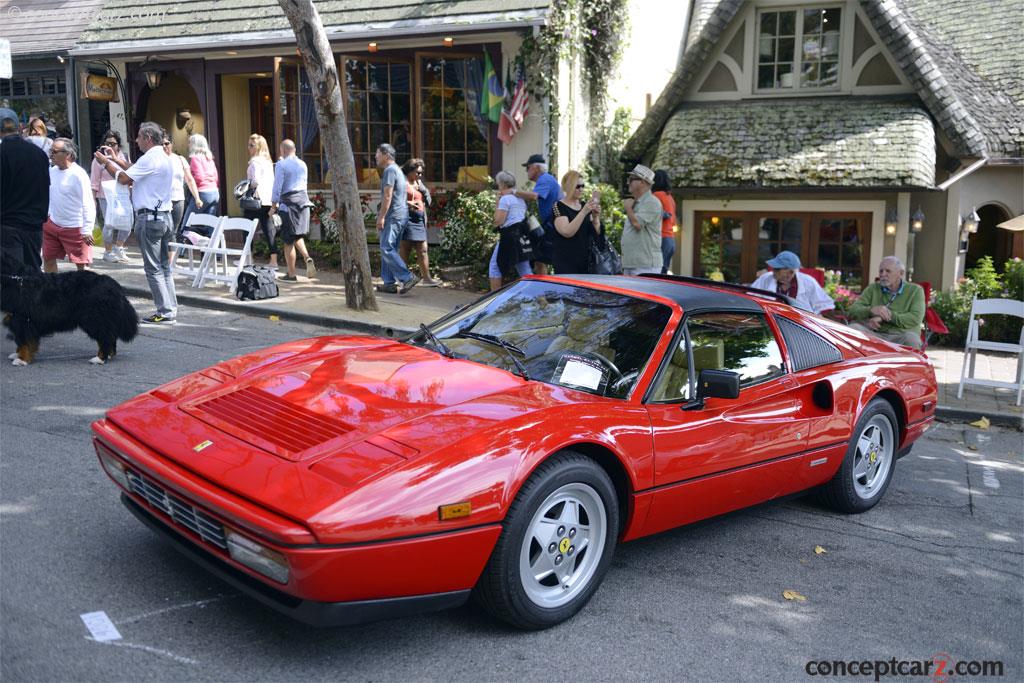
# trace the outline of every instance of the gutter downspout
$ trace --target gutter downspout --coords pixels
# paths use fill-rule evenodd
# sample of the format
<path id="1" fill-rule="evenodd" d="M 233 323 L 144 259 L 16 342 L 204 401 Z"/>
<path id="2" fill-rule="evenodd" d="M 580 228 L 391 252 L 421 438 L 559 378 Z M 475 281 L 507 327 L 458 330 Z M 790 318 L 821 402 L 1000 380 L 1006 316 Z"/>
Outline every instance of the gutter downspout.
<path id="1" fill-rule="evenodd" d="M 983 157 L 971 165 L 955 174 L 936 187 L 938 191 L 945 191 L 951 186 L 974 172 L 988 163 L 989 159 L 987 157 Z"/>

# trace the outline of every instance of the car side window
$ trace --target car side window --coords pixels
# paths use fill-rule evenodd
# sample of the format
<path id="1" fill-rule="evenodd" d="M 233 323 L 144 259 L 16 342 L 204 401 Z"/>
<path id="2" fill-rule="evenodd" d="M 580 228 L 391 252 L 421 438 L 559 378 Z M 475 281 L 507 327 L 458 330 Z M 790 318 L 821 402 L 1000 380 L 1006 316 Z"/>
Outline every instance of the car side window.
<path id="1" fill-rule="evenodd" d="M 692 383 L 703 369 L 729 370 L 740 373 L 741 389 L 780 376 L 785 373 L 780 349 L 763 315 L 758 314 L 721 312 L 690 316 L 686 322 L 686 335 L 681 336 L 659 378 L 650 399 L 659 403 L 692 399 L 696 395 Z"/>

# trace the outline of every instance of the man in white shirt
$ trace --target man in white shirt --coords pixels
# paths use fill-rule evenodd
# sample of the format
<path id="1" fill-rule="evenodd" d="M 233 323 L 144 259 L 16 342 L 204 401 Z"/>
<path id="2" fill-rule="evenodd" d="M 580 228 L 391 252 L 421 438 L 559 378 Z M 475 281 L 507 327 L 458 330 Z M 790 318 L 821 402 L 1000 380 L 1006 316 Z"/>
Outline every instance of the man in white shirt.
<path id="1" fill-rule="evenodd" d="M 168 247 L 174 236 L 174 229 L 170 215 L 173 178 L 173 169 L 169 158 L 162 149 L 163 130 L 157 123 L 145 122 L 140 125 L 136 142 L 143 155 L 132 165 L 104 154 L 102 150 L 95 153 L 96 160 L 120 183 L 132 186 L 132 204 L 136 214 L 135 229 L 144 265 L 144 269 L 156 308 L 156 313 L 143 319 L 143 323 L 158 325 L 174 324 L 176 320 L 177 304 Z"/>
<path id="2" fill-rule="evenodd" d="M 82 271 L 92 262 L 91 249 L 93 242 L 92 232 L 95 220 L 95 204 L 92 197 L 90 178 L 83 168 L 77 164 L 77 149 L 73 142 L 66 138 L 58 138 L 52 142 L 50 153 L 53 164 L 49 169 L 50 177 L 48 219 L 43 226 L 42 258 L 45 272 L 57 273 L 57 260 L 66 257 Z"/>
<path id="3" fill-rule="evenodd" d="M 798 306 L 818 314 L 835 308 L 834 302 L 812 276 L 800 272 L 801 264 L 799 257 L 791 251 L 782 251 L 765 263 L 774 270 L 763 274 L 752 283 L 752 287 L 785 295 L 795 300 Z"/>

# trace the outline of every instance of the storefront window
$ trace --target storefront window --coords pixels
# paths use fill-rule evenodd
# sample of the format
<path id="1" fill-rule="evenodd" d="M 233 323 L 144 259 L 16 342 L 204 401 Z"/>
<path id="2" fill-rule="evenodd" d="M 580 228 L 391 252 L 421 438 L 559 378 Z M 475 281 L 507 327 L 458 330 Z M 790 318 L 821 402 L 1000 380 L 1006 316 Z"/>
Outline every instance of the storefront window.
<path id="1" fill-rule="evenodd" d="M 817 266 L 830 270 L 841 271 L 841 282 L 858 283 L 863 279 L 864 261 L 867 256 L 864 247 L 861 226 L 862 221 L 852 218 L 829 218 L 820 218 L 817 224 Z"/>
<path id="2" fill-rule="evenodd" d="M 330 183 L 327 165 L 320 138 L 313 94 L 304 69 L 299 63 L 282 61 L 279 66 L 278 78 L 281 139 L 290 139 L 296 144 L 296 153 L 307 164 L 309 185 L 318 187 Z"/>
<path id="3" fill-rule="evenodd" d="M 0 106 L 10 108 L 16 112 L 22 125 L 27 123 L 30 118 L 41 116 L 49 123 L 53 124 L 58 131 L 67 132 L 68 124 L 65 74 L 62 70 L 18 75 L 11 79 L 0 79 Z"/>
<path id="4" fill-rule="evenodd" d="M 744 284 L 752 282 L 760 271 L 766 268 L 766 262 L 781 251 L 791 251 L 800 257 L 803 267 L 815 267 L 840 271 L 843 285 L 855 287 L 866 287 L 866 264 L 870 253 L 868 241 L 870 235 L 871 213 L 841 213 L 697 212 L 694 218 L 698 227 L 695 246 L 694 271 L 698 276 L 709 277 L 720 272 L 725 281 Z"/>
<path id="5" fill-rule="evenodd" d="M 411 65 L 403 62 L 357 58 L 343 58 L 346 113 L 359 184 L 364 187 L 375 187 L 379 185 L 379 174 L 376 168 L 375 153 L 377 146 L 386 142 L 395 147 L 399 164 L 413 155 L 412 138 Z"/>
<path id="6" fill-rule="evenodd" d="M 426 176 L 441 182 L 469 185 L 485 182 L 488 173 L 489 147 L 488 122 L 480 110 L 480 97 L 483 85 L 483 59 L 477 58 L 422 57 L 421 62 L 421 148 L 426 167 Z"/>
<path id="7" fill-rule="evenodd" d="M 700 234 L 700 271 L 698 275 L 702 277 L 711 277 L 716 273 L 720 273 L 726 282 L 740 282 L 742 267 L 742 242 L 744 234 L 744 218 L 740 216 L 725 216 L 714 214 L 699 214 Z"/>

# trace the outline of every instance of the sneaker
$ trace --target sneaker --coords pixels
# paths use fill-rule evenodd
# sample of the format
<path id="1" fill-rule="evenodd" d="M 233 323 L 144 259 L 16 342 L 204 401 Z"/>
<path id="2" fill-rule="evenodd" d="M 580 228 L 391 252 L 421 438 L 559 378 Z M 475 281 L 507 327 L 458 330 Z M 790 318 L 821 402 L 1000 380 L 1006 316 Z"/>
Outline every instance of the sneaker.
<path id="1" fill-rule="evenodd" d="M 375 288 L 377 292 L 386 293 L 392 293 L 390 294 L 398 293 L 398 286 L 393 283 L 389 284 L 385 284 L 377 285 Z"/>
<path id="2" fill-rule="evenodd" d="M 439 281 L 431 279 L 422 279 L 418 286 L 425 287 L 439 287 L 441 283 Z"/>
<path id="3" fill-rule="evenodd" d="M 113 251 L 107 251 L 103 254 L 102 261 L 110 263 L 117 262 L 117 257 Z"/>
<path id="4" fill-rule="evenodd" d="M 316 277 L 317 271 L 313 258 L 307 258 L 305 262 L 306 266 L 306 278 L 312 278 Z"/>
<path id="5" fill-rule="evenodd" d="M 290 275 L 286 274 L 277 278 L 278 279 L 284 281 L 293 282 L 297 281 L 297 275 Z"/>
<path id="6" fill-rule="evenodd" d="M 124 247 L 120 247 L 114 249 L 115 261 L 122 263 L 128 263 L 130 260 L 126 252 Z"/>
<path id="7" fill-rule="evenodd" d="M 403 295 L 407 293 L 420 282 L 421 278 L 414 275 L 399 288 L 398 293 Z"/>
<path id="8" fill-rule="evenodd" d="M 158 313 L 152 315 L 144 318 L 140 321 L 144 324 L 157 325 L 172 325 L 176 324 L 176 319 L 172 318 L 166 317 Z"/>

